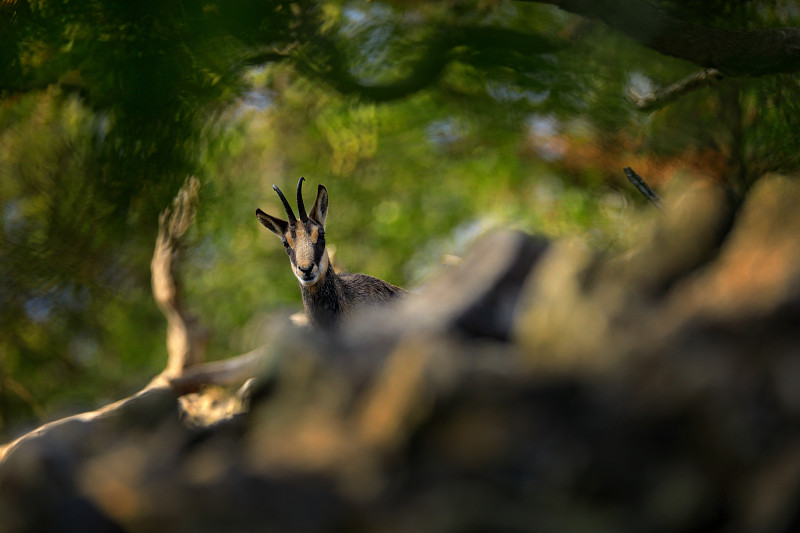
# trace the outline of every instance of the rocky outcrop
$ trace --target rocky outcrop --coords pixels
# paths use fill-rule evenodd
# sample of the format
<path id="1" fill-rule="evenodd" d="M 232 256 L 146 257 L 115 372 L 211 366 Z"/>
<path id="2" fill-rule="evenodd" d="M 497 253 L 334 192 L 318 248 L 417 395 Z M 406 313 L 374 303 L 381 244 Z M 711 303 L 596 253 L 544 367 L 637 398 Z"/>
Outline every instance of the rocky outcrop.
<path id="1" fill-rule="evenodd" d="M 714 188 L 700 187 L 668 202 L 649 239 L 625 254 L 609 256 L 572 243 L 547 241 L 514 232 L 486 236 L 463 261 L 397 308 L 372 309 L 332 336 L 287 326 L 272 346 L 244 412 L 208 427 L 195 427 L 180 419 L 177 395 L 158 387 L 140 407 L 120 410 L 102 423 L 79 422 L 58 431 L 44 431 L 9 450 L 0 467 L 0 531 L 60 530 L 101 531 L 420 531 L 527 531 L 580 532 L 795 531 L 800 529 L 800 197 L 800 184 L 781 176 L 761 179 L 735 217 Z"/>

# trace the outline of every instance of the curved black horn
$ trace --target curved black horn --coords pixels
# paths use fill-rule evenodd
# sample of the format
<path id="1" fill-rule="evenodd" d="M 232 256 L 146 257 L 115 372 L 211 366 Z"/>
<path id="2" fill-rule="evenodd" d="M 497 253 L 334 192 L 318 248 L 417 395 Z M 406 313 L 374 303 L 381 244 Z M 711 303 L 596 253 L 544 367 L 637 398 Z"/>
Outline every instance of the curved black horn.
<path id="1" fill-rule="evenodd" d="M 289 224 L 296 224 L 296 218 L 288 202 L 283 194 L 279 188 L 275 185 L 273 185 L 273 189 L 277 192 L 283 204 L 289 219 Z"/>
<path id="2" fill-rule="evenodd" d="M 297 201 L 299 217 L 302 222 L 307 222 L 308 218 L 304 205 L 302 195 L 302 184 L 304 180 L 304 177 L 301 177 L 298 182 L 297 187 Z"/>

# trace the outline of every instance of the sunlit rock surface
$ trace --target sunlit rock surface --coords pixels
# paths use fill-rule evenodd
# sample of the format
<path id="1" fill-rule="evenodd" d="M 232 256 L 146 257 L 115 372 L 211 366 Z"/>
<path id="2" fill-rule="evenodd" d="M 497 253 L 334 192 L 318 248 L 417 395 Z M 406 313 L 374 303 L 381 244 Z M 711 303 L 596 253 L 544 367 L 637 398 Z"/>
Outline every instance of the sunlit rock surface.
<path id="1" fill-rule="evenodd" d="M 272 363 L 247 394 L 248 410 L 206 428 L 181 418 L 177 398 L 161 389 L 110 419 L 74 424 L 29 439 L 9 452 L 0 468 L 0 531 L 381 531 L 390 532 L 525 531 L 579 532 L 800 531 L 800 186 L 793 180 L 773 175 L 759 182 L 734 218 L 718 190 L 700 186 L 667 201 L 667 212 L 637 249 L 614 257 L 571 243 L 546 241 L 514 232 L 485 236 L 462 261 L 395 309 L 373 309 L 349 323 L 333 338 L 289 326 L 276 344 Z"/>

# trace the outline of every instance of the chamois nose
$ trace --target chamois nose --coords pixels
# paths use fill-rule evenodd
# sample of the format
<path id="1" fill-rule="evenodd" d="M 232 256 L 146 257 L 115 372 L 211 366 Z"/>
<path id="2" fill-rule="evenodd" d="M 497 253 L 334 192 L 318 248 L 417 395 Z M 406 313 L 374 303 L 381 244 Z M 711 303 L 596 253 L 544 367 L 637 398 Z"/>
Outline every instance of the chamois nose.
<path id="1" fill-rule="evenodd" d="M 307 277 L 310 275 L 314 267 L 314 265 L 313 264 L 306 267 L 299 266 L 298 269 Z"/>

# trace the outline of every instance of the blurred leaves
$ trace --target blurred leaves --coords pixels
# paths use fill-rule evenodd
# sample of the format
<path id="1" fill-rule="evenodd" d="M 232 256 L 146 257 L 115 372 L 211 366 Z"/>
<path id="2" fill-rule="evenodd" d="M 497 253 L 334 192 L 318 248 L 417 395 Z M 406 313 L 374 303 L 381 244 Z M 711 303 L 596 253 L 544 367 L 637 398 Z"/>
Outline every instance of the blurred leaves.
<path id="1" fill-rule="evenodd" d="M 262 340 L 263 323 L 274 310 L 299 307 L 298 291 L 279 243 L 256 223 L 253 210 L 283 211 L 270 186 L 295 183 L 299 176 L 328 187 L 331 200 L 329 238 L 337 249 L 337 265 L 408 286 L 422 281 L 446 254 L 459 254 L 469 240 L 490 226 L 507 226 L 556 237 L 577 235 L 599 247 L 625 247 L 635 236 L 632 208 L 641 201 L 626 185 L 620 168 L 631 165 L 658 186 L 676 173 L 706 174 L 732 187 L 747 188 L 762 172 L 797 170 L 797 76 L 721 81 L 648 116 L 637 112 L 625 96 L 627 89 L 665 86 L 693 71 L 694 67 L 640 47 L 603 26 L 537 3 L 494 2 L 254 1 L 211 3 L 196 0 L 124 3 L 100 0 L 83 3 L 40 0 L 0 3 L 0 409 L 0 425 L 72 402 L 97 402 L 123 388 L 134 389 L 164 364 L 164 325 L 149 293 L 149 264 L 158 216 L 188 174 L 198 176 L 203 184 L 195 228 L 191 229 L 183 270 L 190 305 L 213 332 L 209 353 L 219 358 L 250 349 Z M 660 2 L 676 14 L 703 23 L 742 28 L 797 24 L 798 13 L 784 2 L 714 2 Z"/>
<path id="2" fill-rule="evenodd" d="M 319 127 L 327 140 L 332 151 L 331 170 L 334 175 L 342 175 L 352 173 L 361 159 L 366 159 L 375 154 L 377 146 L 376 114 L 374 105 L 350 106 L 344 110 L 334 107 L 322 112 L 319 117 Z"/>

